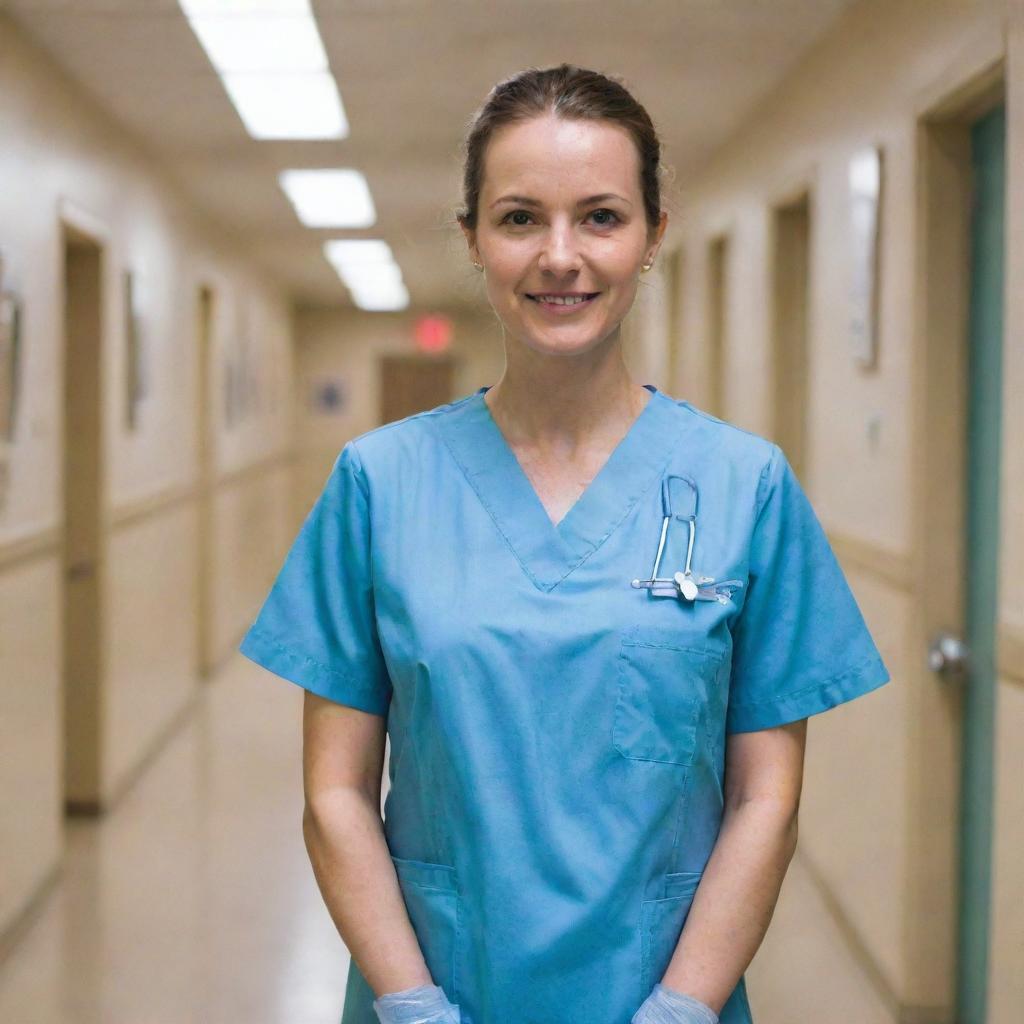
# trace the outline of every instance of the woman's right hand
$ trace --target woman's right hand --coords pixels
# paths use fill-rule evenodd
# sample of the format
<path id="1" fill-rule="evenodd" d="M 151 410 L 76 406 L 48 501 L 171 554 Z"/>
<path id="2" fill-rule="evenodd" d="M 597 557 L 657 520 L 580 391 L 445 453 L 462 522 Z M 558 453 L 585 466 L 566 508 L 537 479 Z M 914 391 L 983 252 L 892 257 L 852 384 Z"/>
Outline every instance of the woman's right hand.
<path id="1" fill-rule="evenodd" d="M 381 1024 L 460 1024 L 459 1006 L 450 1004 L 442 988 L 435 985 L 423 985 L 384 995 L 374 1000 L 373 1007 Z"/>
<path id="2" fill-rule="evenodd" d="M 709 1006 L 692 996 L 676 991 L 658 983 L 631 1020 L 631 1024 L 719 1024 L 719 1017 Z"/>

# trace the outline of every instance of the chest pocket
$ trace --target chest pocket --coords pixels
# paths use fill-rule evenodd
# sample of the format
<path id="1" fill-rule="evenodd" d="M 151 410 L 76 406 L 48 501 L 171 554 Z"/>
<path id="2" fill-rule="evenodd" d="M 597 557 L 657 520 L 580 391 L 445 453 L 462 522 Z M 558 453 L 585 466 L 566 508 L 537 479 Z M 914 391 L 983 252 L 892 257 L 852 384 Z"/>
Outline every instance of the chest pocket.
<path id="1" fill-rule="evenodd" d="M 717 704 L 719 675 L 722 671 L 726 652 L 720 648 L 689 643 L 666 631 L 634 630 L 621 639 L 616 665 L 617 691 L 613 722 L 613 745 L 623 756 L 631 759 L 687 766 L 693 764 L 701 746 L 709 735 L 708 716 Z"/>

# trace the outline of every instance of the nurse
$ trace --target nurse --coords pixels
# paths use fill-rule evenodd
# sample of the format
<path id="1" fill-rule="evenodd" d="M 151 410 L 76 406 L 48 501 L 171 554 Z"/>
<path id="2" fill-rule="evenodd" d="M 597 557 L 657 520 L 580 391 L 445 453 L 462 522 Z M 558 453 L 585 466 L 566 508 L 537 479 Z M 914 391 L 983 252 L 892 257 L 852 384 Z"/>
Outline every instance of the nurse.
<path id="1" fill-rule="evenodd" d="M 370 431 L 346 442 L 240 650 L 304 690 L 304 838 L 324 900 L 352 956 L 342 1024 L 752 1024 L 743 974 L 765 935 L 796 841 L 807 718 L 881 686 L 890 678 L 818 521 L 780 447 L 631 378 L 623 359 L 620 329 L 667 228 L 659 187 L 659 141 L 648 115 L 619 82 L 573 65 L 525 71 L 493 88 L 468 132 L 460 226 L 503 331 L 506 362 L 501 379 L 447 404 Z M 390 740 L 389 793 L 379 813 L 386 733 Z"/>

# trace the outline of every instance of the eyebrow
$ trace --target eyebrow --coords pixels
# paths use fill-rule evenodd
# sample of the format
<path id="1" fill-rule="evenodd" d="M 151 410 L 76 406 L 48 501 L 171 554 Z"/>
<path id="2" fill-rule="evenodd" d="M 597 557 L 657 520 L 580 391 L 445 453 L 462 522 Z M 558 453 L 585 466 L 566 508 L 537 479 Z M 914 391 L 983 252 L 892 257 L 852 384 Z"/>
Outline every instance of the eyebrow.
<path id="1" fill-rule="evenodd" d="M 491 209 L 505 203 L 513 203 L 524 206 L 539 207 L 543 205 L 540 201 L 529 197 L 512 195 L 500 197 L 491 205 Z M 591 196 L 578 202 L 576 206 L 583 206 L 612 199 L 621 201 L 627 205 L 632 206 L 629 200 L 617 194 L 608 192 Z"/>

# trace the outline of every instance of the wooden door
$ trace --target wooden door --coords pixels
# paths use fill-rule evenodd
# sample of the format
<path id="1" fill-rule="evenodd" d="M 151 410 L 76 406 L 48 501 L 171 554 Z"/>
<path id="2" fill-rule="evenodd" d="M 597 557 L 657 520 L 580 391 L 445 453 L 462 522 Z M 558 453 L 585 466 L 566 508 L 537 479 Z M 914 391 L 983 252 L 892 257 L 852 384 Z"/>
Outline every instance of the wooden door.
<path id="1" fill-rule="evenodd" d="M 380 363 L 380 423 L 388 423 L 451 401 L 454 397 L 455 362 L 451 357 L 405 356 L 383 356 Z"/>

